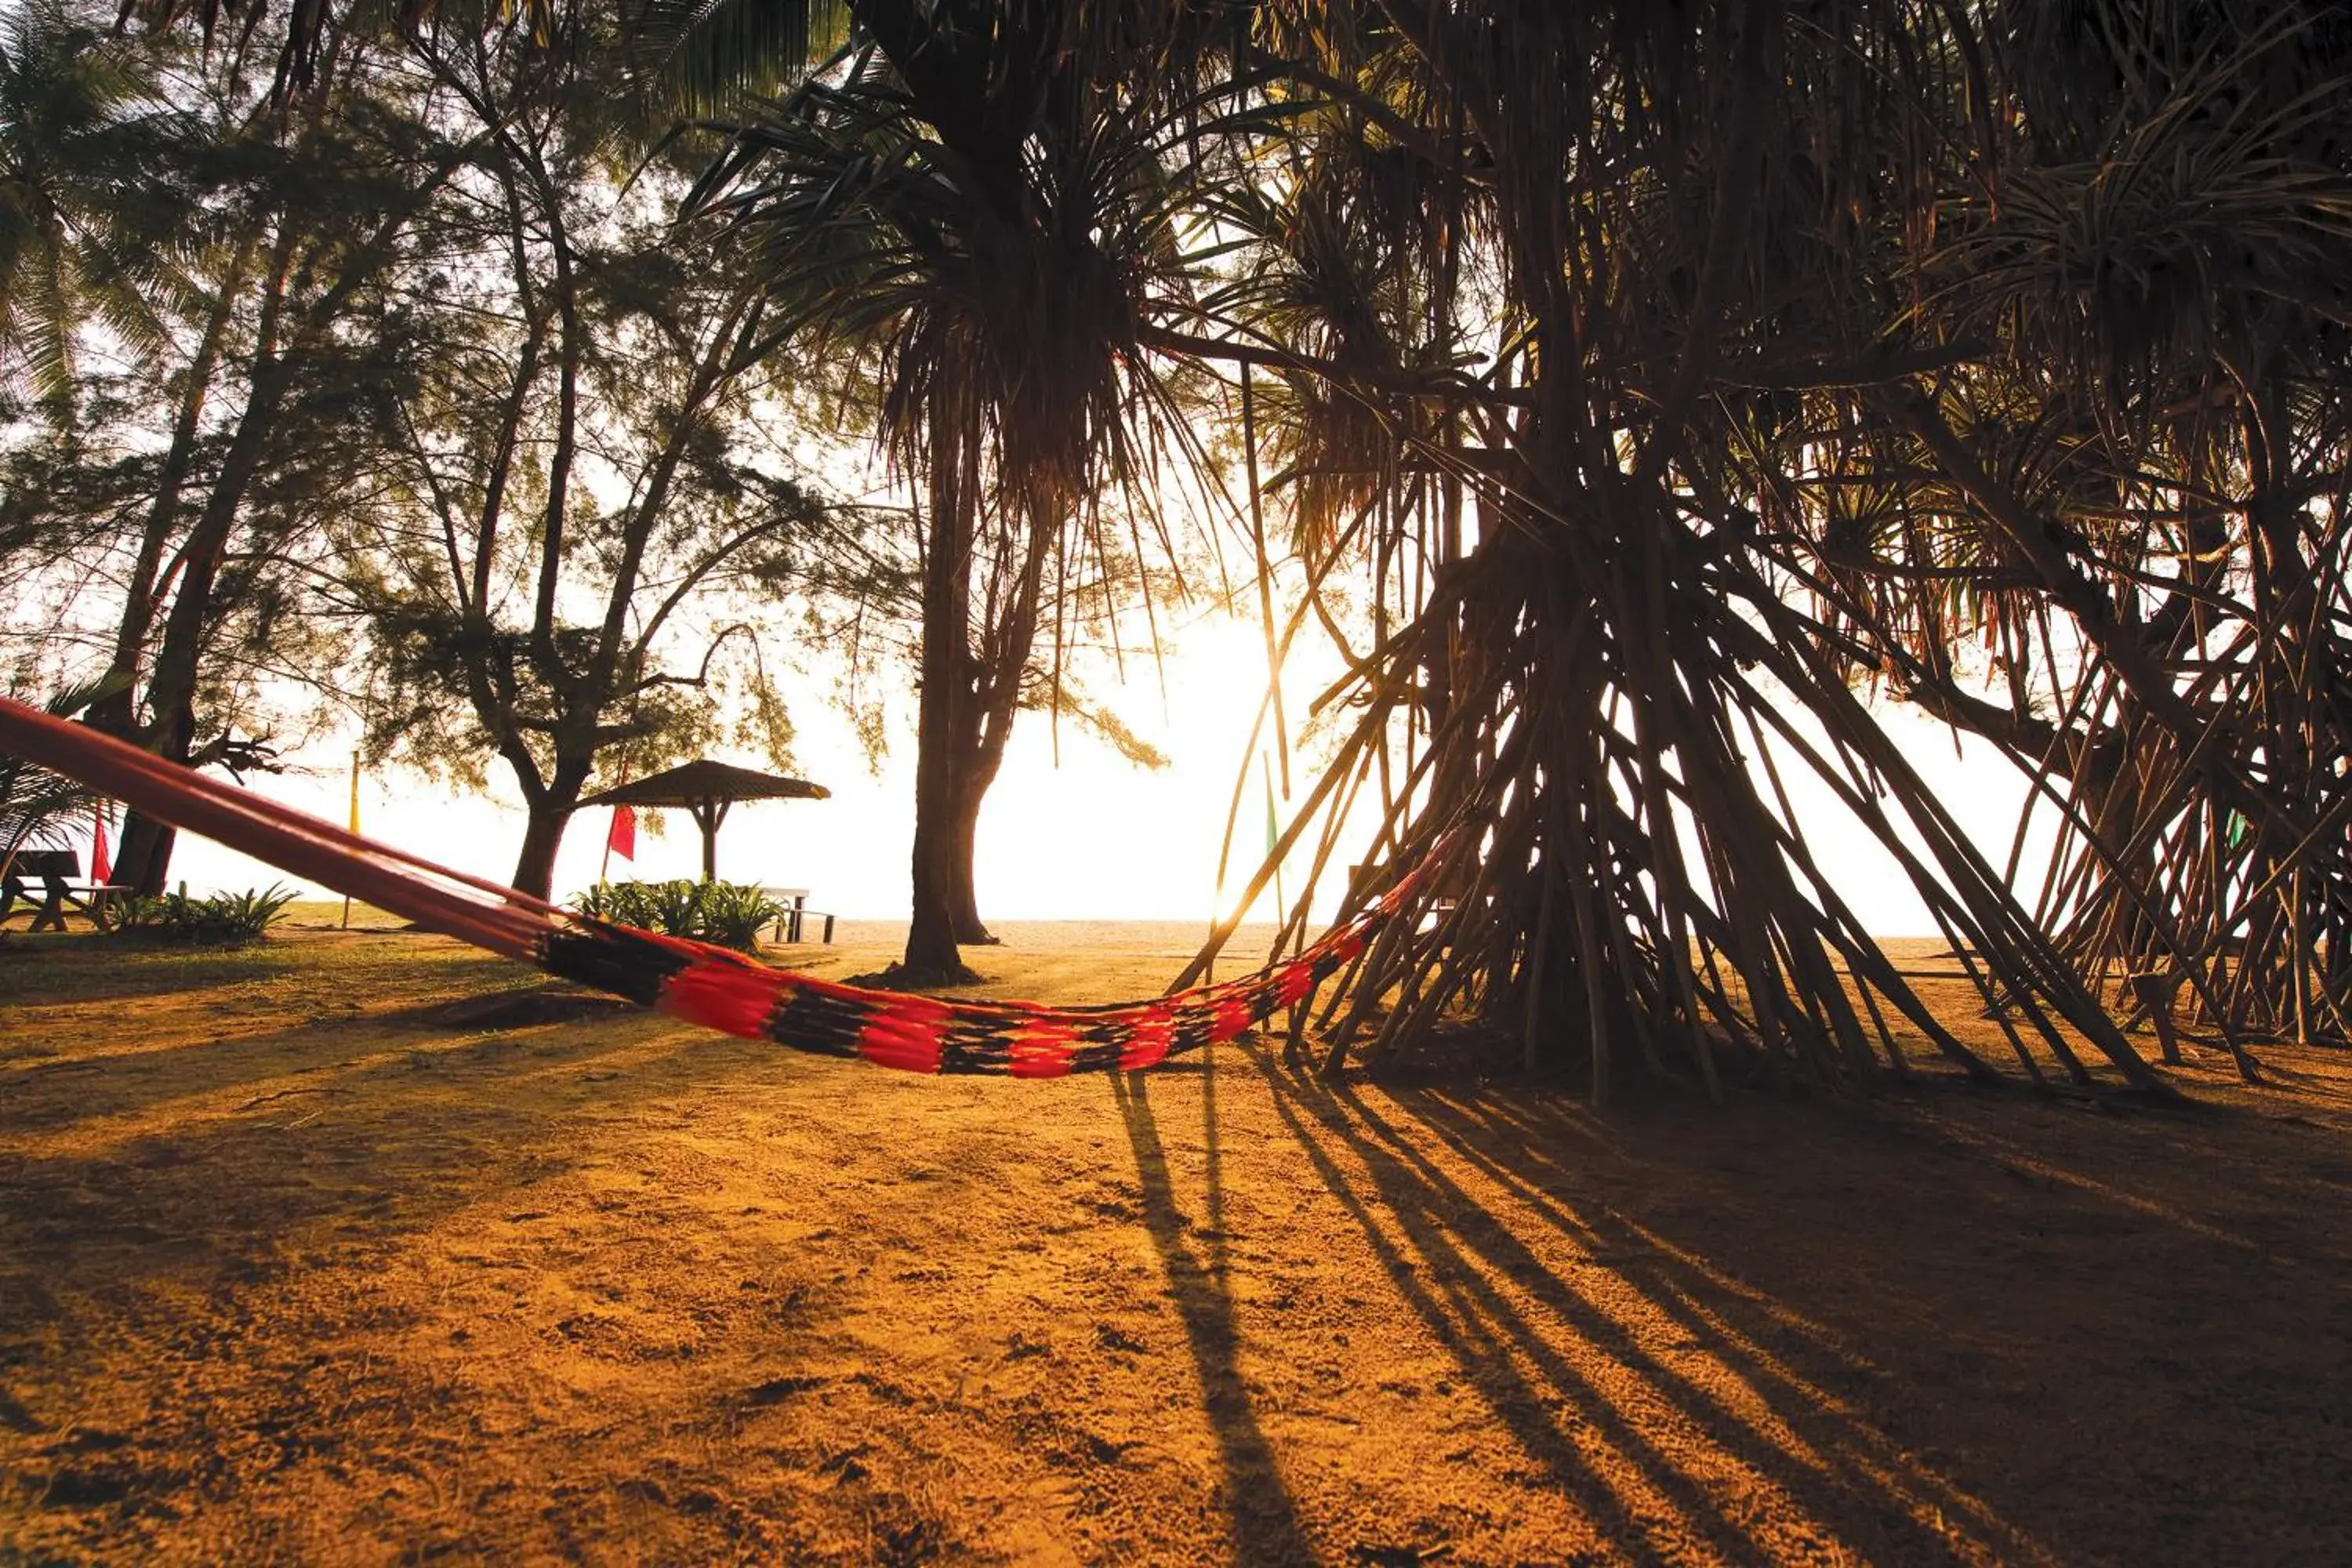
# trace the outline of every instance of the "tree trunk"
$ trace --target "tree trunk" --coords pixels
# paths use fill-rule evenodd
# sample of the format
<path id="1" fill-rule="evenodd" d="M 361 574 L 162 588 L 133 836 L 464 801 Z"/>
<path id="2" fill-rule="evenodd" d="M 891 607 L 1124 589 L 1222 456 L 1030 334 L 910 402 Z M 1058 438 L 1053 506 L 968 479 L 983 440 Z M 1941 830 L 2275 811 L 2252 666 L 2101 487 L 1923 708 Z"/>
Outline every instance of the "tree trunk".
<path id="1" fill-rule="evenodd" d="M 138 731 L 135 678 L 139 659 L 160 607 L 158 574 L 191 463 L 198 420 L 245 262 L 243 251 L 233 267 L 188 375 L 189 383 L 129 585 L 108 679 L 113 688 L 87 714 L 87 722 L 120 739 L 144 743 L 168 760 L 186 763 L 194 736 L 195 669 L 215 575 L 245 488 L 257 466 L 262 433 L 274 411 L 281 378 L 276 374 L 275 334 L 292 246 L 282 236 L 272 250 L 261 303 L 261 326 L 246 405 L 222 470 L 182 554 L 172 615 L 150 674 L 149 700 L 154 704 L 154 724 L 144 737 Z M 163 891 L 177 836 L 173 827 L 132 810 L 125 816 L 111 879 L 146 897 Z"/>
<path id="2" fill-rule="evenodd" d="M 222 342 L 231 322 L 253 240 L 249 236 L 236 253 L 185 377 L 185 387 L 124 595 L 113 652 L 106 678 L 109 690 L 86 711 L 85 722 L 120 739 L 137 741 L 135 677 L 159 606 L 158 591 L 164 552 L 177 521 L 182 495 L 193 467 L 204 407 L 215 376 Z"/>
<path id="3" fill-rule="evenodd" d="M 979 925 L 971 896 L 971 826 L 976 817 L 977 793 L 970 787 L 969 769 L 973 754 L 964 732 L 971 701 L 956 671 L 964 662 L 960 634 L 935 661 L 932 629 L 927 615 L 923 656 L 924 671 L 918 746 L 916 819 L 912 859 L 913 901 L 911 923 L 900 978 L 912 984 L 965 984 L 977 977 L 960 959 L 961 942 L 988 940 L 983 928 L 976 937 L 965 934 Z"/>
<path id="4" fill-rule="evenodd" d="M 971 944 L 997 944 L 978 913 L 974 873 L 978 818 L 987 793 L 1000 771 L 1036 635 L 1043 574 L 1057 531 L 1032 520 L 1013 592 L 994 623 L 984 628 L 982 648 L 970 663 L 970 677 L 961 689 L 965 709 L 958 717 L 956 795 L 950 829 L 955 931 L 960 942 Z M 993 605 L 999 597 L 992 590 L 984 596 Z"/>
<path id="5" fill-rule="evenodd" d="M 950 831 L 950 872 L 952 878 L 950 907 L 956 941 L 964 944 L 996 945 L 1000 940 L 989 931 L 978 912 L 974 875 L 977 824 L 990 778 L 976 755 L 966 752 L 957 783 L 958 795 Z"/>
<path id="6" fill-rule="evenodd" d="M 205 512 L 184 547 L 180 582 L 152 666 L 148 693 L 151 714 L 147 748 L 166 760 L 186 765 L 190 761 L 196 735 L 195 695 L 203 672 L 205 637 L 212 625 L 214 588 L 247 485 L 257 469 L 261 444 L 256 406 L 249 403 L 246 427 L 233 440 Z M 118 880 L 148 897 L 162 892 L 176 836 L 170 827 L 133 814 L 126 822 Z M 277 400 L 273 394 L 266 401 L 273 410 Z M 257 387 L 256 403 L 265 401 Z"/>
<path id="7" fill-rule="evenodd" d="M 134 811 L 126 814 L 110 871 L 113 885 L 130 888 L 142 897 L 159 896 L 163 890 L 176 838 L 175 827 Z"/>
<path id="8" fill-rule="evenodd" d="M 510 740 L 499 749 L 515 775 L 524 799 L 527 816 L 526 831 L 509 885 L 540 900 L 551 898 L 552 874 L 559 846 L 593 767 L 595 749 L 592 726 L 577 726 L 556 737 L 556 753 L 551 766 L 544 773 L 530 751 L 519 741 Z"/>
<path id="9" fill-rule="evenodd" d="M 510 883 L 518 890 L 543 900 L 551 897 L 554 862 L 573 806 L 567 801 L 560 804 L 551 796 L 530 807 L 522 845 Z"/>
<path id="10" fill-rule="evenodd" d="M 564 230 L 560 200 L 541 169 L 541 185 L 550 187 L 541 212 L 549 226 L 555 273 L 554 285 L 560 321 L 557 408 L 552 448 L 547 471 L 540 578 L 532 629 L 532 637 L 543 658 L 554 661 L 556 602 L 563 558 L 569 484 L 576 453 L 578 413 L 578 384 L 583 347 L 572 261 Z"/>
<path id="11" fill-rule="evenodd" d="M 939 772 L 936 757 L 929 768 L 919 759 L 917 821 L 912 857 L 913 908 L 908 943 L 897 978 L 909 984 L 956 984 L 974 977 L 961 959 L 955 922 L 952 833 L 945 813 L 924 804 L 940 794 L 939 784 L 924 775 Z"/>
<path id="12" fill-rule="evenodd" d="M 914 985 L 967 983 L 977 978 L 960 960 L 957 922 L 959 889 L 970 874 L 958 875 L 958 822 L 964 791 L 960 786 L 971 752 L 966 737 L 973 706 L 970 682 L 969 619 L 976 486 L 968 482 L 968 460 L 944 393 L 934 391 L 930 533 L 925 563 L 910 930 L 898 980 Z"/>

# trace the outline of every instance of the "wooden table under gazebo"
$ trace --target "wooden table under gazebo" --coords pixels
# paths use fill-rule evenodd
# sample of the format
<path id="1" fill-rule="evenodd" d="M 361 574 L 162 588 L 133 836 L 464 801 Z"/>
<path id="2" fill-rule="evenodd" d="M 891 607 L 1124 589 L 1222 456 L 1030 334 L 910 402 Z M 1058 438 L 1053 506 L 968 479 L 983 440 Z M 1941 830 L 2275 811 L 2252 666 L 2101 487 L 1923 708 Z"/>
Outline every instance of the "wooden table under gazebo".
<path id="1" fill-rule="evenodd" d="M 602 805 L 687 809 L 703 835 L 702 879 L 716 881 L 716 843 L 719 828 L 734 803 L 763 800 L 830 798 L 830 790 L 819 784 L 707 759 L 702 759 L 605 790 L 578 802 L 581 808 Z M 782 889 L 785 894 L 796 894 L 789 918 L 792 941 L 798 942 L 805 889 Z M 832 921 L 827 918 L 827 942 Z"/>

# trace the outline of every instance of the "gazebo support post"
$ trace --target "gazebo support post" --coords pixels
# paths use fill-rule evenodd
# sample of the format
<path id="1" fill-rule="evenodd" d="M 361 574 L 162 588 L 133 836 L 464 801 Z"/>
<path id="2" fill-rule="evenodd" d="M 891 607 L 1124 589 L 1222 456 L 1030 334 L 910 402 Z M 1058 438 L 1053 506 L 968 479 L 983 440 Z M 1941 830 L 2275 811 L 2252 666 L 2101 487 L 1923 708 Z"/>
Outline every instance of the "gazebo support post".
<path id="1" fill-rule="evenodd" d="M 702 880 L 708 884 L 716 880 L 716 840 L 718 832 L 731 802 L 721 798 L 703 797 L 693 802 L 688 808 L 701 832 L 703 842 Z"/>

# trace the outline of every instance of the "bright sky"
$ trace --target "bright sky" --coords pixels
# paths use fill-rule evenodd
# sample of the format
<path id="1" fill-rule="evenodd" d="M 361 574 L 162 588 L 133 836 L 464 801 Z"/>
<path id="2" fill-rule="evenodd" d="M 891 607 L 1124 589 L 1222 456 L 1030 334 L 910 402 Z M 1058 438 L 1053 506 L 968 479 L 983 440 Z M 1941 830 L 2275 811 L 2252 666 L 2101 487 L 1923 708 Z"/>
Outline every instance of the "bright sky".
<path id="1" fill-rule="evenodd" d="M 1172 759 L 1165 770 L 1139 769 L 1066 721 L 1057 767 L 1045 717 L 1023 713 L 982 816 L 977 877 L 984 916 L 996 919 L 1208 919 L 1226 812 L 1264 679 L 1263 637 L 1256 625 L 1216 617 L 1179 631 L 1168 660 L 1165 700 L 1150 655 L 1128 659 L 1126 686 L 1093 678 L 1088 689 Z M 735 806 L 719 837 L 719 874 L 728 879 L 809 888 L 812 906 L 854 918 L 905 919 L 909 897 L 914 752 L 912 692 L 897 695 L 889 754 L 873 775 L 846 720 L 811 691 L 793 704 L 800 773 L 832 789 L 831 800 L 747 804 Z M 363 833 L 500 880 L 510 872 L 523 822 L 520 801 L 495 763 L 488 799 L 393 770 L 363 779 L 360 799 Z M 326 743 L 291 759 L 311 773 L 252 779 L 257 791 L 340 822 L 348 804 L 350 752 Z M 173 872 L 196 890 L 268 883 L 274 870 L 205 841 L 184 838 Z M 667 812 L 663 837 L 640 832 L 635 875 L 651 879 L 699 874 L 699 837 L 685 812 Z M 593 808 L 575 816 L 557 866 L 557 894 L 566 897 L 596 880 L 610 813 Z M 1255 771 L 1236 833 L 1235 881 L 1245 879 L 1264 844 L 1265 800 Z M 1301 667 L 1286 684 L 1304 700 L 1318 670 Z M 764 768 L 763 758 L 719 752 L 722 759 Z M 615 879 L 633 874 L 628 863 L 614 861 Z"/>
<path id="2" fill-rule="evenodd" d="M 1097 678 L 1088 687 L 1172 759 L 1166 770 L 1141 771 L 1066 722 L 1057 767 L 1044 717 L 1023 714 L 982 820 L 976 879 L 984 918 L 1208 920 L 1213 909 L 1217 857 L 1264 677 L 1263 637 L 1255 623 L 1215 616 L 1179 628 L 1166 661 L 1166 694 L 1150 657 L 1129 659 L 1125 687 Z M 808 888 L 811 907 L 854 918 L 904 920 L 908 905 L 914 752 L 911 693 L 894 702 L 891 750 L 878 776 L 870 773 L 845 719 L 812 693 L 793 704 L 802 774 L 832 788 L 833 799 L 738 805 L 719 836 L 719 873 L 729 879 Z M 523 823 L 519 803 L 496 768 L 488 797 L 462 794 L 398 771 L 367 776 L 360 795 L 363 832 L 410 850 L 500 880 L 510 872 Z M 1997 866 L 2004 858 L 2024 786 L 2015 771 L 1976 744 L 1956 754 L 1950 731 L 1908 708 L 1882 710 L 1910 757 Z M 1885 935 L 1932 934 L 1928 919 L 1897 868 L 1818 790 L 1808 790 L 1783 763 L 1817 856 L 1871 928 Z M 291 759 L 310 773 L 255 779 L 259 792 L 339 822 L 346 811 L 349 752 L 326 743 Z M 278 872 L 205 841 L 184 838 L 173 872 L 196 891 L 267 885 Z M 635 876 L 655 879 L 698 874 L 699 839 L 684 812 L 674 812 L 661 838 L 640 832 Z M 557 870 L 559 898 L 595 881 L 610 814 L 598 808 L 574 817 Z M 1238 892 L 1265 844 L 1265 795 L 1252 752 L 1230 877 Z M 1295 659 L 1285 686 L 1295 715 L 1335 671 L 1306 653 Z M 616 880 L 633 869 L 615 860 Z"/>

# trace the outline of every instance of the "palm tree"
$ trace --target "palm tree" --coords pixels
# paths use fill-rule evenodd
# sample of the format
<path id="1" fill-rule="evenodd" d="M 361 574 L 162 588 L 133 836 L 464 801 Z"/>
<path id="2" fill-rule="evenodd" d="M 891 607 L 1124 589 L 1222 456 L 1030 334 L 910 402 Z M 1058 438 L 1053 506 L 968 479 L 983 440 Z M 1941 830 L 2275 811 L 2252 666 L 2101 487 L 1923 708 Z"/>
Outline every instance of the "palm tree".
<path id="1" fill-rule="evenodd" d="M 0 20 L 0 374 L 26 384 L 53 407 L 62 407 L 74 390 L 75 343 L 86 324 L 97 319 L 134 346 L 152 344 L 159 331 L 143 291 L 158 283 L 160 268 L 140 250 L 151 226 L 138 212 L 146 161 L 155 150 L 155 88 L 150 51 L 110 37 L 101 24 L 61 0 L 30 0 Z"/>
<path id="2" fill-rule="evenodd" d="M 1901 353 L 1858 377 L 1835 358 L 1885 350 L 1899 242 L 1938 195 L 1904 149 L 1917 90 L 1946 79 L 1959 52 L 1916 8 L 1853 0 L 1834 27 L 1763 0 L 1681 9 L 1280 3 L 1219 14 L 1220 50 L 1171 51 L 1179 7 L 972 3 L 958 6 L 850 5 L 862 50 L 770 115 L 736 123 L 709 198 L 763 236 L 782 297 L 835 336 L 882 353 L 885 430 L 926 472 L 935 539 L 925 676 L 925 735 L 954 731 L 961 564 L 987 504 L 1032 527 L 1087 491 L 1090 430 L 1118 431 L 1116 375 L 1159 354 L 1197 367 L 1261 364 L 1282 378 L 1265 408 L 1299 487 L 1299 541 L 1319 571 L 1352 549 L 1373 574 L 1373 644 L 1358 663 L 1362 719 L 1315 799 L 1333 826 L 1373 777 L 1394 862 L 1475 841 L 1477 892 L 1396 928 L 1352 984 L 1332 1057 L 1402 987 L 1375 1054 L 1457 1001 L 1515 1022 L 1535 1063 L 1577 1063 L 1603 1094 L 1622 1049 L 1714 1082 L 1727 1050 L 1771 1072 L 1843 1083 L 1907 1068 L 1890 1011 L 1971 1073 L 1991 1070 L 1932 1020 L 1820 872 L 1760 752 L 1809 764 L 1906 867 L 1952 937 L 1982 956 L 1987 987 L 2024 998 L 2067 1070 L 2087 1076 L 2053 1022 L 2071 1024 L 2129 1079 L 2147 1070 L 1849 690 L 1838 610 L 1802 611 L 1755 533 L 1778 480 L 1744 458 L 1806 389 L 1901 378 Z M 1177 190 L 1226 237 L 1255 241 L 1219 289 L 1159 264 L 1164 244 L 1109 251 L 1102 202 L 1057 232 L 1065 191 L 1122 192 L 1116 180 L 1055 184 L 1101 144 L 1088 105 L 1184 104 L 1213 62 L 1228 97 L 1140 188 Z M 916 960 L 939 960 L 949 926 L 919 828 Z M 924 769 L 918 822 L 944 818 L 954 781 L 945 763 Z M 1781 723 L 1757 670 L 1807 708 L 1827 743 Z M 1064 284 L 1076 307 L 1055 321 L 1037 279 Z"/>

